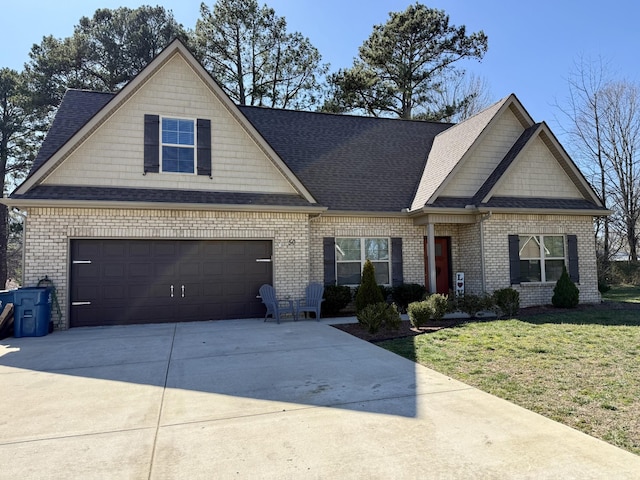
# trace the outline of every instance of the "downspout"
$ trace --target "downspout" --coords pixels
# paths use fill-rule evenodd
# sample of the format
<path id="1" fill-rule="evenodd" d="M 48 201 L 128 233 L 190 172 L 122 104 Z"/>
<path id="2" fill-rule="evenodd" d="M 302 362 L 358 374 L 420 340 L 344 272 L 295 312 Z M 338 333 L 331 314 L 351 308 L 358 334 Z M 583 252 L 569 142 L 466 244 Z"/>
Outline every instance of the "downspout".
<path id="1" fill-rule="evenodd" d="M 486 294 L 486 287 L 485 264 L 485 259 L 484 236 L 484 222 L 490 219 L 492 215 L 491 210 L 487 214 L 481 215 L 480 220 L 480 228 L 481 266 L 481 280 L 482 292 Z"/>

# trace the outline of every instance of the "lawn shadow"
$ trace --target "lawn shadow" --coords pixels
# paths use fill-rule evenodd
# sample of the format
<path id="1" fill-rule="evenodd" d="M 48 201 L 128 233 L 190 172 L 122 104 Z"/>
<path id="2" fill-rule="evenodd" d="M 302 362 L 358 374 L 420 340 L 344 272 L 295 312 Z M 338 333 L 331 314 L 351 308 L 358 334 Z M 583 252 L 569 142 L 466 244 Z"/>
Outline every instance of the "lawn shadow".
<path id="1" fill-rule="evenodd" d="M 528 311 L 524 308 L 517 317 L 521 321 L 534 324 L 550 324 L 596 325 L 611 326 L 640 326 L 640 305 L 632 304 L 623 302 L 605 301 L 599 304 L 580 304 L 574 309 L 566 309 L 549 306 L 539 307 L 534 310 Z"/>

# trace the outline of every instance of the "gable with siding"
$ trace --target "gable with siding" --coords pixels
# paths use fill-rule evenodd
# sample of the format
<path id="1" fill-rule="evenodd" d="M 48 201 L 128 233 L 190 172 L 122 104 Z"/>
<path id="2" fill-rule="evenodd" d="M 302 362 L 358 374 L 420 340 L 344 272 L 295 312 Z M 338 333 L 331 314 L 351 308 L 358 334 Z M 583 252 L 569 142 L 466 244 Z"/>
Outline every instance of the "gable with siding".
<path id="1" fill-rule="evenodd" d="M 125 102 L 52 172 L 43 181 L 44 185 L 56 185 L 166 189 L 179 190 L 227 191 L 259 193 L 296 194 L 296 190 L 239 123 L 210 89 L 199 77 L 181 55 L 175 55 L 157 71 Z M 144 174 L 144 117 L 149 114 L 170 117 L 207 120 L 211 126 L 211 175 L 173 174 Z"/>

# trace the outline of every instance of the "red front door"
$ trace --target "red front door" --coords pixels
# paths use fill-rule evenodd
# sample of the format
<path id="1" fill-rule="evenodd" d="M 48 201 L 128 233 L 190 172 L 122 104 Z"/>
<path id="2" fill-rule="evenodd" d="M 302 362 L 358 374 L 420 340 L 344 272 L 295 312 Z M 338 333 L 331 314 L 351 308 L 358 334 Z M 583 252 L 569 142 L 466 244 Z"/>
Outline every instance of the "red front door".
<path id="1" fill-rule="evenodd" d="M 450 258 L 450 237 L 435 237 L 435 256 L 436 278 L 436 293 L 448 294 L 452 287 L 452 280 Z M 424 243 L 425 273 L 425 286 L 429 292 L 429 278 L 428 255 L 428 241 L 425 236 Z"/>

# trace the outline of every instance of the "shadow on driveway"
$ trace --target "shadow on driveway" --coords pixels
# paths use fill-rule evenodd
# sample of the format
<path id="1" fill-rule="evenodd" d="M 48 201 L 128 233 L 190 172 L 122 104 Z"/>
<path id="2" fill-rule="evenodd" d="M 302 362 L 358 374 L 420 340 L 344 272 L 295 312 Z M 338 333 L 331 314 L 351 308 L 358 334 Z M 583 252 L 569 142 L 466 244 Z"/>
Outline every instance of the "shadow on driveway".
<path id="1" fill-rule="evenodd" d="M 255 319 L 207 322 L 86 328 L 73 329 L 37 338 L 10 338 L 0 341 L 0 374 L 9 375 L 28 371 L 166 388 L 163 399 L 162 424 L 171 423 L 174 412 L 182 420 L 197 421 L 251 415 L 317 406 L 325 406 L 408 417 L 415 417 L 418 387 L 413 363 L 328 326 L 311 321 L 275 324 Z M 40 399 L 55 409 L 67 410 L 68 406 L 57 406 L 61 392 L 44 388 L 39 391 Z M 85 400 L 99 410 L 101 390 L 109 398 L 108 387 L 95 384 L 95 390 L 88 389 Z M 112 399 L 116 405 L 125 399 Z"/>

